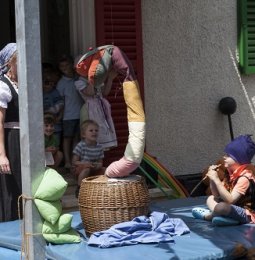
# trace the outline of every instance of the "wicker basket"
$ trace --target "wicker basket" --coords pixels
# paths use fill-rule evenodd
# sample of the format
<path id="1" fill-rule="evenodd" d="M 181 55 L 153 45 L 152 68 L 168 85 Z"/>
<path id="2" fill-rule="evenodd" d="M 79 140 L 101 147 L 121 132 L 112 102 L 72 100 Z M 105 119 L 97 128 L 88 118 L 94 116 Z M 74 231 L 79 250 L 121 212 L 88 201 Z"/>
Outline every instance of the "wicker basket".
<path id="1" fill-rule="evenodd" d="M 149 211 L 149 190 L 143 177 L 134 175 L 128 177 L 115 179 L 109 178 L 105 176 L 99 176 L 89 177 L 83 180 L 81 186 L 79 194 L 79 207 L 82 220 L 84 226 L 87 234 L 89 235 L 97 231 L 108 229 L 113 225 L 119 223 L 132 220 L 135 217 L 142 215 L 148 215 Z"/>

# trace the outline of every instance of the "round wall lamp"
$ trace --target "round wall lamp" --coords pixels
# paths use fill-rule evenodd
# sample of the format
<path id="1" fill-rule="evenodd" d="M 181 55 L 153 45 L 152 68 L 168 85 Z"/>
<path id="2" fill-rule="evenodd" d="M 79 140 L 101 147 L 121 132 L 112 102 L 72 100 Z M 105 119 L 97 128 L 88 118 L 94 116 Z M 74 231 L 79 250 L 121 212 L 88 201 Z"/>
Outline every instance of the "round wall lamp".
<path id="1" fill-rule="evenodd" d="M 236 111 L 237 105 L 235 99 L 231 97 L 224 97 L 219 101 L 219 105 L 218 106 L 221 113 L 228 116 L 229 127 L 231 139 L 232 141 L 234 138 L 233 130 L 232 126 L 231 115 L 235 113 Z"/>

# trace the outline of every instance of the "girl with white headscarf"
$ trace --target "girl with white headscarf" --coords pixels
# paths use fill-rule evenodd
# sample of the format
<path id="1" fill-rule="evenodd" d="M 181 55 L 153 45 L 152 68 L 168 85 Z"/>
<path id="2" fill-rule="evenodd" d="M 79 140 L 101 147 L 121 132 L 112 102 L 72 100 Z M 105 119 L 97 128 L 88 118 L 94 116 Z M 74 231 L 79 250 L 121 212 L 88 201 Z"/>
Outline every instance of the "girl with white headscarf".
<path id="1" fill-rule="evenodd" d="M 19 128 L 19 116 L 18 93 L 17 61 L 17 52 L 16 43 L 8 43 L 0 52 L 0 222 L 14 220 L 18 218 L 18 209 L 17 204 L 18 196 L 22 193 L 21 174 L 20 151 Z"/>

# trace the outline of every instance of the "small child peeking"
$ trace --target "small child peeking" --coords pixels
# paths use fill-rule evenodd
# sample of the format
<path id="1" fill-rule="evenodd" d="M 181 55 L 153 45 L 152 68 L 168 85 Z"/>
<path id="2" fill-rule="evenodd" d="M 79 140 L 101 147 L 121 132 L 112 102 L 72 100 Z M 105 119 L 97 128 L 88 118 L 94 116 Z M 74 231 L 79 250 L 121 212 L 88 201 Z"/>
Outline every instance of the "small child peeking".
<path id="1" fill-rule="evenodd" d="M 48 165 L 51 167 L 55 169 L 59 166 L 63 159 L 63 154 L 59 149 L 59 140 L 54 132 L 55 131 L 54 127 L 55 123 L 56 120 L 54 115 L 49 113 L 45 113 L 44 116 L 44 130 L 45 148 L 45 152 L 51 153 L 54 161 L 53 165 Z"/>
<path id="2" fill-rule="evenodd" d="M 255 180 L 254 173 L 251 169 L 255 168 L 251 165 L 251 161 L 255 153 L 255 144 L 249 135 L 241 135 L 229 143 L 225 148 L 224 165 L 226 168 L 226 172 L 223 181 L 220 180 L 217 173 L 217 165 L 210 165 L 207 175 L 210 181 L 210 188 L 213 194 L 207 198 L 207 205 L 209 209 L 201 208 L 197 207 L 192 209 L 192 214 L 195 218 L 210 221 L 216 226 L 239 225 L 237 224 L 255 223 Z"/>
<path id="3" fill-rule="evenodd" d="M 103 161 L 104 155 L 103 147 L 99 144 L 97 142 L 99 127 L 95 121 L 91 120 L 87 120 L 82 123 L 81 128 L 81 140 L 76 146 L 73 151 L 73 156 L 72 160 L 73 170 L 74 175 L 78 176 L 78 186 L 75 193 L 76 197 L 78 197 L 80 186 L 83 179 L 90 176 L 95 175 L 99 175 L 104 173 L 103 165 Z"/>

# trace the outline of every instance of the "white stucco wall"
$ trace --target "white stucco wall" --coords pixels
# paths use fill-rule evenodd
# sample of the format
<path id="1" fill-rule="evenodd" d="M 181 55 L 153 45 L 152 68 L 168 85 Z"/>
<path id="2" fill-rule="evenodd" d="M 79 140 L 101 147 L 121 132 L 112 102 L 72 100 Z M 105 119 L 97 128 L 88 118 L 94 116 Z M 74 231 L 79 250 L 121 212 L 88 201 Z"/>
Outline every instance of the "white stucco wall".
<path id="1" fill-rule="evenodd" d="M 176 175 L 194 174 L 199 172 L 222 155 L 225 144 L 230 141 L 230 134 L 227 116 L 222 115 L 218 109 L 218 104 L 221 98 L 228 96 L 233 97 L 237 103 L 237 112 L 231 117 L 235 136 L 242 134 L 255 134 L 254 126 L 255 122 L 253 114 L 254 106 L 250 102 L 255 93 L 255 75 L 249 76 L 242 76 L 242 81 L 239 80 L 231 55 L 236 57 L 237 39 L 237 11 L 235 0 L 142 0 L 142 17 L 143 39 L 145 107 L 147 120 L 147 127 L 146 150 Z"/>

